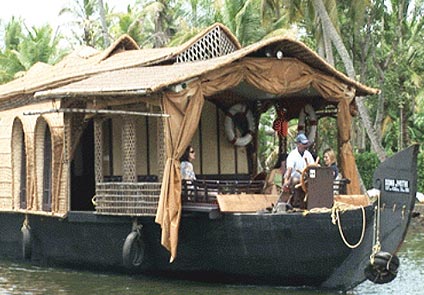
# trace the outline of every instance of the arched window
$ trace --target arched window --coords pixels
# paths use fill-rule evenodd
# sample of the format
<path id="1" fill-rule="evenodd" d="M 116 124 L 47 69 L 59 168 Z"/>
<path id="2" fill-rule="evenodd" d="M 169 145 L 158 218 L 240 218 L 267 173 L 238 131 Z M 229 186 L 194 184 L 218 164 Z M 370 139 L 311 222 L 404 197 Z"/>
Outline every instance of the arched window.
<path id="1" fill-rule="evenodd" d="M 44 211 L 52 211 L 52 140 L 50 128 L 48 124 L 44 118 L 40 116 L 37 120 L 35 131 L 35 157 L 36 155 L 35 163 L 37 179 L 37 206 Z"/>
<path id="2" fill-rule="evenodd" d="M 21 140 L 22 144 L 20 145 L 21 147 L 21 161 L 19 169 L 20 171 L 20 180 L 21 178 L 20 185 L 20 208 L 22 209 L 26 209 L 27 207 L 26 192 L 26 178 L 27 174 L 26 163 L 26 147 L 24 138 L 24 134 L 22 131 L 21 136 Z"/>
<path id="3" fill-rule="evenodd" d="M 51 135 L 50 130 L 48 126 L 46 126 L 44 136 L 44 156 L 43 179 L 43 204 L 42 209 L 45 211 L 51 211 L 52 191 L 51 189 L 52 185 L 52 146 Z"/>
<path id="4" fill-rule="evenodd" d="M 25 136 L 22 123 L 19 119 L 15 119 L 12 129 L 12 146 L 13 178 L 14 188 L 13 195 L 20 209 L 27 209 L 27 159 L 26 151 Z"/>

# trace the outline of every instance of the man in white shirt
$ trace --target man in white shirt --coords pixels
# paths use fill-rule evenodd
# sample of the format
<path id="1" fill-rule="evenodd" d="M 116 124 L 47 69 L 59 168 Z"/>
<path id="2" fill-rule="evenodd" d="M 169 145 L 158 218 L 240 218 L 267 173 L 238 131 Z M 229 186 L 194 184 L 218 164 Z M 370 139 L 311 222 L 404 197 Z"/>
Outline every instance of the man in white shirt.
<path id="1" fill-rule="evenodd" d="M 288 189 L 294 193 L 294 186 L 300 182 L 301 173 L 306 166 L 315 162 L 312 155 L 307 149 L 309 145 L 309 141 L 305 134 L 299 133 L 296 138 L 297 147 L 290 152 L 287 158 L 286 163 L 287 168 L 286 173 L 284 177 L 284 183 L 283 188 Z"/>

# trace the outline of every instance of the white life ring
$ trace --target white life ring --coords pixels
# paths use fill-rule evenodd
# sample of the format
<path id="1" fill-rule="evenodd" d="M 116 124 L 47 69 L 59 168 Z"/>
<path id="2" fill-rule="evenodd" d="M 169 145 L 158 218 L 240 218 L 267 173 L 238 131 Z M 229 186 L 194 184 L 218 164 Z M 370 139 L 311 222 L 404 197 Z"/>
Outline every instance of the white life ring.
<path id="1" fill-rule="evenodd" d="M 224 122 L 225 133 L 228 140 L 234 145 L 242 147 L 247 145 L 252 141 L 255 128 L 255 123 L 254 118 L 252 113 L 245 104 L 236 104 L 229 109 Z M 235 133 L 234 123 L 233 118 L 238 113 L 244 114 L 246 118 L 248 126 L 248 130 L 246 134 L 242 137 L 237 137 Z"/>
<path id="2" fill-rule="evenodd" d="M 306 113 L 309 117 L 310 127 L 309 129 L 308 138 L 311 144 L 315 141 L 316 134 L 317 128 L 317 118 L 315 112 L 313 108 L 310 104 L 306 104 L 301 110 L 299 114 L 298 131 L 300 133 L 305 133 L 305 125 Z"/>

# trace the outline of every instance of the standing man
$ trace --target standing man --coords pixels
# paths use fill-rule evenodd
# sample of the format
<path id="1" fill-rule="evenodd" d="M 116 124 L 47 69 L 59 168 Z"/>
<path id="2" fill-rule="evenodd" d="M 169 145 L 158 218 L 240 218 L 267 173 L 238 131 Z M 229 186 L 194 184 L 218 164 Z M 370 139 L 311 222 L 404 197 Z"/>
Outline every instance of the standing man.
<path id="1" fill-rule="evenodd" d="M 301 173 L 306 166 L 315 162 L 312 155 L 307 149 L 309 145 L 309 141 L 304 133 L 299 133 L 296 138 L 296 148 L 291 151 L 288 156 L 286 161 L 287 169 L 284 178 L 284 183 L 283 187 L 290 190 L 293 194 L 292 203 L 293 206 L 303 208 L 305 205 L 303 201 L 303 194 L 300 188 L 295 188 L 296 184 L 300 182 Z"/>

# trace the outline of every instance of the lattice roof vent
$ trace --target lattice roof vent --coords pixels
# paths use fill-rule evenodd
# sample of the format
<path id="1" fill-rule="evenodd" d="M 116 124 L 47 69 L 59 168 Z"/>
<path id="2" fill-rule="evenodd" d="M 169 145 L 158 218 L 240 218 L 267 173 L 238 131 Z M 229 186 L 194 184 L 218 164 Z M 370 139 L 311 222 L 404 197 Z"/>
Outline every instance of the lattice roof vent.
<path id="1" fill-rule="evenodd" d="M 229 54 L 237 50 L 237 47 L 222 29 L 218 26 L 210 31 L 205 35 L 198 40 L 186 50 L 177 56 L 177 63 L 187 62 L 194 61 L 211 59 L 217 57 Z"/>

